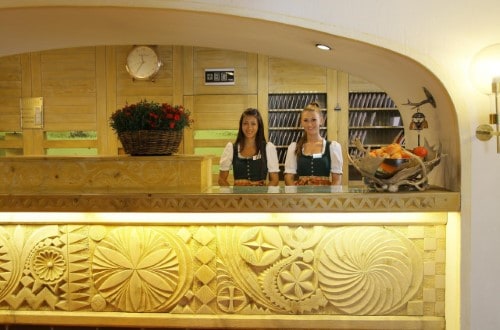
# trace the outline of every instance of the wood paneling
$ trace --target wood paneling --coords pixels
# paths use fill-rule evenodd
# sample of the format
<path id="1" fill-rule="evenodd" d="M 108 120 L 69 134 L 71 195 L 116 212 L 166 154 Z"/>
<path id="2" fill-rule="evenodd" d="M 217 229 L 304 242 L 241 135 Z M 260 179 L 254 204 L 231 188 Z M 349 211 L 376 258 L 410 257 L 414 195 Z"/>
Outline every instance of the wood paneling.
<path id="1" fill-rule="evenodd" d="M 19 99 L 22 95 L 22 75 L 21 56 L 11 56 L 3 58 L 0 62 L 0 131 L 20 131 L 20 120 Z"/>
<path id="2" fill-rule="evenodd" d="M 40 53 L 40 76 L 42 91 L 42 95 L 44 99 L 44 130 L 53 131 L 82 130 L 96 130 L 96 54 L 94 46 L 81 48 L 48 51 Z"/>
<path id="3" fill-rule="evenodd" d="M 241 114 L 246 108 L 257 106 L 257 99 L 256 95 L 199 95 L 194 97 L 194 108 L 196 109 L 195 118 L 196 129 L 238 129 L 238 125 Z"/>
<path id="4" fill-rule="evenodd" d="M 248 53 L 206 48 L 194 48 L 193 61 L 194 94 L 257 94 L 257 55 Z M 212 68 L 234 68 L 235 72 L 235 85 L 205 85 L 204 81 L 205 69 Z"/>
<path id="5" fill-rule="evenodd" d="M 327 71 L 325 67 L 316 66 L 278 58 L 269 58 L 269 93 L 283 93 L 306 92 L 326 92 L 327 76 Z"/>
<path id="6" fill-rule="evenodd" d="M 44 131 L 92 130 L 97 132 L 99 155 L 114 155 L 119 153 L 120 144 L 115 133 L 109 126 L 109 118 L 114 111 L 128 103 L 133 103 L 145 99 L 174 104 L 182 104 L 191 111 L 194 122 L 192 129 L 186 129 L 180 149 L 181 153 L 193 153 L 196 147 L 224 147 L 226 140 L 193 140 L 194 130 L 215 130 L 224 129 L 237 130 L 240 115 L 248 106 L 260 109 L 267 129 L 268 92 L 288 92 L 315 91 L 332 93 L 336 87 L 329 85 L 333 79 L 328 76 L 325 68 L 249 53 L 207 48 L 162 45 L 157 47 L 163 65 L 155 81 L 133 81 L 125 69 L 127 55 L 132 45 L 85 47 L 56 50 L 0 58 L 0 131 L 20 131 L 19 97 L 44 97 L 44 128 L 23 131 L 25 155 L 44 154 L 44 147 L 56 145 L 44 142 Z M 204 72 L 205 68 L 235 68 L 235 85 L 221 86 L 208 86 L 204 84 Z M 60 144 L 71 146 L 73 142 L 69 140 Z"/>

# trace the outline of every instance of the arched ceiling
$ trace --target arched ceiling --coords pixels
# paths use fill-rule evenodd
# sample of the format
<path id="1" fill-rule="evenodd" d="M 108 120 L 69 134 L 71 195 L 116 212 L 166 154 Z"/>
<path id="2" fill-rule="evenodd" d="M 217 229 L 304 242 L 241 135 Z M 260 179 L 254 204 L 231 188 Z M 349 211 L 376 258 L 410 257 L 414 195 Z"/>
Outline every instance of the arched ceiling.
<path id="1" fill-rule="evenodd" d="M 403 102 L 412 94 L 421 95 L 423 84 L 437 93 L 439 83 L 434 75 L 413 60 L 383 48 L 319 31 L 262 20 L 205 12 L 198 12 L 159 8 L 113 7 L 28 7 L 26 8 L 8 8 L 0 9 L 0 56 L 52 49 L 85 46 L 134 44 L 164 44 L 202 46 L 243 51 L 293 59 L 334 68 L 357 75 L 375 83 L 391 93 L 393 98 L 397 98 L 400 90 Z M 329 52 L 320 51 L 313 46 L 319 42 L 333 46 L 333 51 Z"/>

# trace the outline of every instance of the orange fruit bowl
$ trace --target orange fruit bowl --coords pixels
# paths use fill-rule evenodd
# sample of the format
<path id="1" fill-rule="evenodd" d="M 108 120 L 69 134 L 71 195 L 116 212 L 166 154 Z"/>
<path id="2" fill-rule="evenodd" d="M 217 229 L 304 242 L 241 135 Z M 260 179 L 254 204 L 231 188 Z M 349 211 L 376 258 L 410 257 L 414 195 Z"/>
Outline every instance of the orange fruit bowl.
<path id="1" fill-rule="evenodd" d="M 394 159 L 390 158 L 385 158 L 380 164 L 375 173 L 374 176 L 381 179 L 385 179 L 390 177 L 394 175 L 395 173 L 408 166 L 409 162 L 409 158 L 398 158 Z"/>

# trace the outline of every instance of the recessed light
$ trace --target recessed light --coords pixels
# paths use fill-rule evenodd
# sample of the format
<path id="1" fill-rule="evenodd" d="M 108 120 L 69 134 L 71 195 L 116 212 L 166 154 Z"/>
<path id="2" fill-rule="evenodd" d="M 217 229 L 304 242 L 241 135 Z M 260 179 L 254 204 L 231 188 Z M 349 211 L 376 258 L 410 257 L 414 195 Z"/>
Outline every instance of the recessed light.
<path id="1" fill-rule="evenodd" d="M 331 50 L 331 47 L 327 45 L 323 44 L 318 44 L 320 43 L 316 44 L 316 46 L 318 49 L 325 50 Z"/>

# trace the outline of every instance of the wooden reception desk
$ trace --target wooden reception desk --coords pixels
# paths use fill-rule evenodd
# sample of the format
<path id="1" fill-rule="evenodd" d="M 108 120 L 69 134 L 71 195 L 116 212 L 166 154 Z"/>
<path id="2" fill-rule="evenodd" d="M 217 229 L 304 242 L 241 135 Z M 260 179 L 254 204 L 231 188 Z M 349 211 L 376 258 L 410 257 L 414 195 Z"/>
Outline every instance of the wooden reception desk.
<path id="1" fill-rule="evenodd" d="M 424 192 L 375 193 L 361 187 L 300 187 L 295 191 L 281 187 L 227 188 L 211 187 L 211 157 L 193 156 L 146 157 L 119 156 L 90 158 L 30 157 L 1 159 L 0 216 L 0 324 L 19 324 L 206 328 L 215 327 L 261 328 L 396 329 L 445 329 L 447 296 L 456 294 L 452 274 L 458 267 L 447 251 L 456 249 L 458 243 L 455 230 L 460 206 L 460 193 L 434 188 Z"/>

